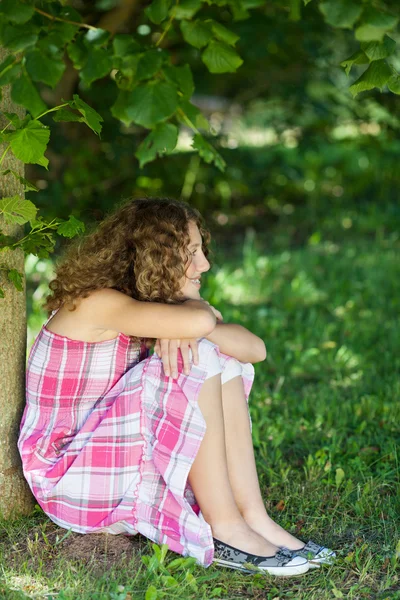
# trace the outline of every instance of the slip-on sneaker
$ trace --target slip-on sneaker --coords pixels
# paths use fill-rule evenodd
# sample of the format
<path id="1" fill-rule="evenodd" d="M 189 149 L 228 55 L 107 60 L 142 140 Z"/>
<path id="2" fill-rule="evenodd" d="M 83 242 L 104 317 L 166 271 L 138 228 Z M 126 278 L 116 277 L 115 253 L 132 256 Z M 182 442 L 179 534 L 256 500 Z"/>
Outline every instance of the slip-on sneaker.
<path id="1" fill-rule="evenodd" d="M 314 542 L 310 540 L 306 543 L 304 547 L 299 550 L 291 551 L 293 556 L 299 556 L 307 559 L 310 564 L 310 568 L 317 568 L 324 564 L 330 565 L 333 564 L 336 554 L 334 551 L 324 546 L 319 545 Z M 286 547 L 281 549 L 285 551 L 289 551 Z"/>
<path id="2" fill-rule="evenodd" d="M 278 550 L 274 556 L 260 556 L 245 552 L 221 541 L 213 537 L 214 545 L 214 562 L 218 565 L 248 573 L 262 572 L 266 572 L 272 575 L 286 577 L 299 575 L 309 571 L 310 565 L 307 559 L 299 556 L 289 550 L 283 549 Z"/>

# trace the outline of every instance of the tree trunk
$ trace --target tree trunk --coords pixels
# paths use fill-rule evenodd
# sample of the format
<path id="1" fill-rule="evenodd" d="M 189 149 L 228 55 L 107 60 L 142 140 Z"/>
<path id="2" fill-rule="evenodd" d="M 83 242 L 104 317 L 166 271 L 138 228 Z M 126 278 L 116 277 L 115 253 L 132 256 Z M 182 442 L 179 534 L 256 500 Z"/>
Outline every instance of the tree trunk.
<path id="1" fill-rule="evenodd" d="M 7 280 L 6 271 L 0 271 L 0 287 L 4 289 L 5 297 L 0 300 L 0 371 L 1 375 L 0 400 L 0 515 L 7 518 L 32 511 L 34 501 L 28 486 L 23 476 L 17 445 L 18 432 L 25 401 L 26 330 L 26 303 L 25 278 L 23 282 L 23 292 L 17 291 L 13 284 Z M 0 198 L 16 195 L 24 196 L 24 188 L 12 175 L 2 176 L 1 171 L 12 169 L 22 176 L 24 175 L 24 164 L 8 152 L 0 168 Z M 6 250 L 0 252 L 0 264 L 24 273 L 24 253 L 20 248 L 14 251 Z M 12 102 L 10 95 L 10 86 L 4 86 L 2 90 L 2 99 L 0 103 L 0 111 L 16 113 L 20 117 L 24 117 L 24 110 Z M 23 227 L 6 224 L 0 214 L 0 231 L 7 235 L 22 237 Z M 4 61 L 8 53 L 6 49 L 0 47 L 0 63 Z M 0 113 L 0 130 L 8 123 Z M 0 144 L 0 157 L 6 147 Z"/>

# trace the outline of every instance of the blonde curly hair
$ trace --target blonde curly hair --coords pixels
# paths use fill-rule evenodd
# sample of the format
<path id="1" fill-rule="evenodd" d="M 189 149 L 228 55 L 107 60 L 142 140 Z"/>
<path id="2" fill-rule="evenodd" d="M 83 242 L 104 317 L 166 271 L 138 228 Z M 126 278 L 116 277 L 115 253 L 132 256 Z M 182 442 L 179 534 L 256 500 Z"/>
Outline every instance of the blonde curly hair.
<path id="1" fill-rule="evenodd" d="M 140 301 L 180 304 L 183 300 L 180 290 L 182 280 L 191 257 L 188 247 L 190 243 L 189 222 L 195 222 L 202 237 L 203 252 L 207 258 L 211 252 L 209 247 L 211 236 L 199 211 L 185 202 L 167 198 L 138 198 L 126 200 L 121 203 L 88 233 L 72 241 L 62 255 L 56 262 L 55 277 L 49 284 L 52 294 L 47 295 L 44 308 L 48 313 L 64 305 L 72 305 L 71 312 L 76 309 L 76 300 L 87 297 L 94 290 L 104 288 L 112 288 Z M 143 339 L 131 336 L 136 342 Z M 182 260 L 182 255 L 186 257 L 186 261 Z"/>

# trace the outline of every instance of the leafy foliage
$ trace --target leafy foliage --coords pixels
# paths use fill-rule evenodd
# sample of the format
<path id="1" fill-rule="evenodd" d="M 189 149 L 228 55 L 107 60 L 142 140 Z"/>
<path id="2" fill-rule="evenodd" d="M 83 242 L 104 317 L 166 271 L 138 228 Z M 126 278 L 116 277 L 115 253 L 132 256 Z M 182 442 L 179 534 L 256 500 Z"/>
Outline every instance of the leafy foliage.
<path id="1" fill-rule="evenodd" d="M 10 53 L 0 66 L 0 86 L 11 85 L 11 99 L 29 112 L 25 119 L 5 114 L 9 124 L 2 130 L 0 140 L 5 146 L 0 165 L 8 151 L 24 163 L 48 167 L 49 160 L 46 155 L 52 124 L 45 116 L 51 114 L 55 122 L 84 123 L 100 138 L 104 118 L 77 94 L 65 99 L 57 106 L 46 106 L 49 93 L 60 83 L 65 71 L 65 51 L 79 76 L 82 96 L 89 95 L 92 86 L 106 84 L 106 104 L 113 117 L 136 132 L 148 129 L 133 153 L 141 168 L 157 158 L 175 152 L 180 132 L 190 130 L 191 148 L 205 162 L 223 172 L 227 163 L 215 146 L 216 138 L 204 137 L 199 128 L 209 134 L 209 124 L 199 108 L 191 102 L 196 86 L 193 72 L 200 62 L 211 76 L 235 73 L 240 76 L 240 68 L 248 57 L 249 37 L 243 24 L 253 13 L 263 17 L 277 7 L 296 28 L 311 14 L 342 35 L 352 36 L 358 47 L 348 59 L 340 58 L 342 66 L 349 77 L 353 68 L 365 65 L 366 69 L 348 88 L 353 97 L 364 91 L 387 88 L 391 93 L 400 94 L 400 76 L 397 70 L 395 34 L 399 18 L 398 7 L 389 0 L 378 5 L 370 0 L 292 0 L 286 7 L 276 0 L 270 4 L 263 0 L 207 0 L 183 0 L 176 4 L 169 0 L 154 0 L 143 11 L 140 22 L 150 24 L 152 35 L 150 39 L 138 33 L 113 35 L 106 29 L 85 23 L 85 15 L 60 0 L 35 1 L 3 0 L 0 4 L 0 42 Z M 1 248 L 21 246 L 26 252 L 48 253 L 54 246 L 54 234 L 69 236 L 82 230 L 82 224 L 72 215 L 64 222 L 39 220 L 21 242 L 2 235 Z M 16 178 L 27 190 L 34 191 L 36 187 L 14 171 L 7 169 L 2 172 L 3 176 Z M 187 44 L 183 60 L 175 55 L 173 46 L 175 42 Z M 11 211 L 6 218 L 16 224 L 23 216 Z M 103 11 L 113 3 L 103 2 Z M 163 44 L 168 37 L 173 45 Z"/>

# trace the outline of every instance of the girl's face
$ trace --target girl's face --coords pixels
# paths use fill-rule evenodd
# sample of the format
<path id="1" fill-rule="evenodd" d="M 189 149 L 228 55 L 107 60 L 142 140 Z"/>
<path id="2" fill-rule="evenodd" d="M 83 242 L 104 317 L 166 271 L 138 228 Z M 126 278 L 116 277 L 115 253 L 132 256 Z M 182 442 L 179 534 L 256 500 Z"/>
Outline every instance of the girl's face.
<path id="1" fill-rule="evenodd" d="M 202 250 L 202 238 L 196 223 L 189 221 L 189 228 L 190 240 L 188 248 L 191 253 L 191 260 L 188 264 L 186 270 L 185 277 L 182 282 L 181 292 L 186 299 L 200 299 L 201 275 L 204 272 L 208 271 L 210 268 L 210 264 L 206 258 Z M 200 280 L 200 283 L 194 280 Z"/>

